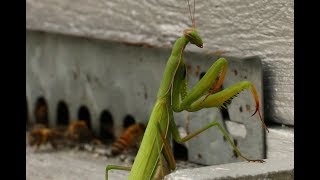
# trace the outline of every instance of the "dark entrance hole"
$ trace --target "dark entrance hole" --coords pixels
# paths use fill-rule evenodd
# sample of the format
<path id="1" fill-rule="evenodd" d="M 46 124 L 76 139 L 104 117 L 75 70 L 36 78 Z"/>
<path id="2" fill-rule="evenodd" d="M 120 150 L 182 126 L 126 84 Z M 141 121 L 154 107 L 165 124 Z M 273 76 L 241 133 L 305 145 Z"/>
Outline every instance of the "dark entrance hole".
<path id="1" fill-rule="evenodd" d="M 86 123 L 89 129 L 91 129 L 91 118 L 89 110 L 86 106 L 82 105 L 82 107 L 81 105 L 78 111 L 78 120 L 84 120 Z"/>
<path id="2" fill-rule="evenodd" d="M 174 139 L 173 142 L 173 152 L 175 159 L 180 160 L 182 160 L 187 161 L 188 159 L 188 149 L 182 144 L 177 143 Z"/>
<path id="3" fill-rule="evenodd" d="M 44 97 L 39 97 L 36 102 L 34 112 L 35 119 L 36 123 L 42 124 L 48 127 L 49 122 L 48 121 L 48 106 L 46 101 Z"/>
<path id="4" fill-rule="evenodd" d="M 126 115 L 123 121 L 123 128 L 127 128 L 132 125 L 136 123 L 136 122 L 133 116 L 131 115 Z"/>
<path id="5" fill-rule="evenodd" d="M 107 143 L 109 143 L 113 141 L 115 137 L 114 136 L 114 123 L 113 118 L 111 114 L 108 110 L 103 110 L 100 116 L 100 137 Z"/>
<path id="6" fill-rule="evenodd" d="M 67 105 L 64 101 L 59 101 L 57 107 L 57 123 L 58 125 L 67 126 L 69 123 L 69 111 Z"/>

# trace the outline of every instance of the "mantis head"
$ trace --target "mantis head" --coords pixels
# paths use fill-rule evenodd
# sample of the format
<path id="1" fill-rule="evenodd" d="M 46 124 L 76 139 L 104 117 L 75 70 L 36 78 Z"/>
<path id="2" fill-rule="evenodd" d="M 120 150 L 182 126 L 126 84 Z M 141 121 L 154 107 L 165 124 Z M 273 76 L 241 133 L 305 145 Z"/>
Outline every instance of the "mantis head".
<path id="1" fill-rule="evenodd" d="M 195 44 L 197 46 L 201 48 L 203 48 L 203 42 L 200 36 L 196 30 L 195 19 L 195 0 L 194 0 L 193 11 L 193 15 L 191 14 L 191 10 L 189 0 L 188 0 L 188 4 L 190 16 L 191 22 L 192 20 L 192 28 L 185 29 L 184 32 L 184 36 L 188 39 L 191 44 Z"/>
<path id="2" fill-rule="evenodd" d="M 184 30 L 184 36 L 188 39 L 191 44 L 195 44 L 197 46 L 201 48 L 203 48 L 203 42 L 200 36 L 196 30 L 195 28 L 192 28 Z"/>

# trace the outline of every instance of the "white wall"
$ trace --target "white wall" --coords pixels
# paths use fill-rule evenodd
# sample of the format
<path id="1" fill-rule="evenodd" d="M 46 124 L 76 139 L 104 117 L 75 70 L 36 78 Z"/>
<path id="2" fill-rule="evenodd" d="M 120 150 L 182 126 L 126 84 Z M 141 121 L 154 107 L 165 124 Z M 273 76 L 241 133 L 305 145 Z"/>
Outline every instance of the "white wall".
<path id="1" fill-rule="evenodd" d="M 204 52 L 220 50 L 227 51 L 225 55 L 241 57 L 258 55 L 262 58 L 264 67 L 265 113 L 267 119 L 286 124 L 294 124 L 293 112 L 294 108 L 293 73 L 294 64 L 293 59 L 293 11 L 294 5 L 293 1 L 285 0 L 196 0 L 196 21 L 197 27 L 205 43 L 202 50 L 188 46 L 187 50 Z M 145 43 L 157 47 L 170 47 L 176 38 L 182 34 L 183 29 L 190 26 L 189 12 L 186 0 L 115 0 L 79 0 L 75 1 L 57 0 L 26 0 L 26 15 L 27 30 L 39 30 L 115 41 L 135 43 Z"/>

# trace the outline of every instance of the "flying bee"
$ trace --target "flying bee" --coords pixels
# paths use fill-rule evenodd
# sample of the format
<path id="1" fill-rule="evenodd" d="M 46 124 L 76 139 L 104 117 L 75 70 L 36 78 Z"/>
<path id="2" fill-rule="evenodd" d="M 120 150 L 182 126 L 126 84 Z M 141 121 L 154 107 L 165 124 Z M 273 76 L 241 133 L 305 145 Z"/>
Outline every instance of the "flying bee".
<path id="1" fill-rule="evenodd" d="M 52 129 L 44 127 L 45 128 L 39 128 L 32 130 L 29 134 L 29 145 L 32 146 L 36 145 L 38 150 L 40 146 L 40 145 L 49 143 L 53 146 L 52 147 L 56 149 L 57 147 L 57 141 L 62 138 L 63 138 L 63 133 L 55 129 Z"/>
<path id="2" fill-rule="evenodd" d="M 91 131 L 84 120 L 77 120 L 79 121 L 74 121 L 69 124 L 67 128 L 66 137 L 70 140 L 72 141 L 81 143 L 82 142 L 88 142 L 93 139 L 93 135 Z"/>
<path id="3" fill-rule="evenodd" d="M 124 151 L 125 150 L 139 146 L 140 141 L 141 142 L 145 129 L 146 128 L 144 124 L 138 123 L 139 124 L 134 124 L 128 127 L 120 137 L 112 144 L 112 148 L 111 152 L 113 155 L 117 155 Z"/>

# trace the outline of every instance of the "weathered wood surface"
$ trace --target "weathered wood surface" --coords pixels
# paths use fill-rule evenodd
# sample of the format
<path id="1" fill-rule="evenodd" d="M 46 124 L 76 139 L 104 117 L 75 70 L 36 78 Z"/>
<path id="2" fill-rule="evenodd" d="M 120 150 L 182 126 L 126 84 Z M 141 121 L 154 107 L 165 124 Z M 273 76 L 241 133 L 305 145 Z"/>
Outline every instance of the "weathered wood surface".
<path id="1" fill-rule="evenodd" d="M 293 131 L 292 129 L 284 128 L 276 128 L 270 127 L 270 133 L 267 134 L 268 149 L 267 150 L 267 158 L 266 163 L 259 164 L 243 162 L 212 166 L 207 166 L 200 168 L 201 166 L 189 162 L 177 161 L 177 171 L 170 175 L 168 175 L 166 179 L 182 179 L 186 180 L 193 179 L 208 179 L 208 177 L 215 179 L 232 179 L 232 177 L 236 177 L 240 179 L 293 179 L 294 148 Z M 42 147 L 40 151 L 35 151 L 33 147 L 26 145 L 26 179 L 34 180 L 51 179 L 67 180 L 74 179 L 80 180 L 95 179 L 104 179 L 105 168 L 107 164 L 129 166 L 132 164 L 127 161 L 122 162 L 120 157 L 109 157 L 98 155 L 96 150 L 91 152 L 72 149 L 68 149 L 52 150 L 49 145 Z M 127 171 L 115 171 L 110 171 L 110 179 L 119 179 L 117 180 L 127 179 L 128 173 Z M 126 156 L 128 157 L 123 159 L 129 159 L 134 157 Z M 110 151 L 110 149 L 102 149 L 105 151 Z"/>
<path id="2" fill-rule="evenodd" d="M 241 57 L 257 55 L 262 58 L 264 67 L 264 79 L 265 111 L 266 119 L 285 124 L 294 125 L 294 96 L 293 83 L 294 75 L 293 70 L 294 66 L 293 57 L 293 11 L 294 5 L 293 1 L 283 0 L 257 1 L 249 0 L 217 0 L 213 1 L 197 1 L 196 10 L 196 21 L 199 31 L 205 41 L 204 50 L 189 46 L 187 50 L 203 52 L 221 50 L 227 51 L 224 55 Z M 127 0 L 80 0 L 76 1 L 54 0 L 26 0 L 26 19 L 27 29 L 34 30 L 39 30 L 93 38 L 141 44 L 147 44 L 158 47 L 171 47 L 175 39 L 181 35 L 183 29 L 190 26 L 187 1 L 165 0 L 167 1 L 153 0 L 146 1 L 138 0 L 133 1 Z"/>

